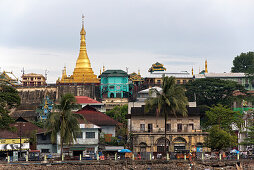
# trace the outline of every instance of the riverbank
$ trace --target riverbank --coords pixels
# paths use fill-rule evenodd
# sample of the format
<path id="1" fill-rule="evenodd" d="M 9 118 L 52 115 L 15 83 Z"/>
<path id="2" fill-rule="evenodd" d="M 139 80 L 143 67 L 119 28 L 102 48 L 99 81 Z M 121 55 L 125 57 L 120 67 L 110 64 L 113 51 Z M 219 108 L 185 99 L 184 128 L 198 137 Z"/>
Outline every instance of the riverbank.
<path id="1" fill-rule="evenodd" d="M 159 160 L 161 161 L 99 161 L 101 162 L 95 161 L 86 161 L 78 162 L 80 161 L 58 162 L 47 163 L 45 162 L 32 162 L 34 163 L 27 162 L 9 163 L 4 163 L 0 164 L 0 169 L 9 170 L 23 170 L 27 169 L 34 170 L 54 170 L 58 169 L 65 170 L 79 170 L 83 169 L 90 170 L 168 170 L 172 169 L 177 170 L 185 170 L 189 169 L 202 170 L 208 169 L 206 170 L 217 170 L 221 169 L 226 170 L 233 170 L 237 169 L 236 164 L 241 165 L 244 170 L 254 170 L 254 160 L 227 161 L 198 161 L 191 163 L 188 161 L 177 160 L 167 161 Z"/>

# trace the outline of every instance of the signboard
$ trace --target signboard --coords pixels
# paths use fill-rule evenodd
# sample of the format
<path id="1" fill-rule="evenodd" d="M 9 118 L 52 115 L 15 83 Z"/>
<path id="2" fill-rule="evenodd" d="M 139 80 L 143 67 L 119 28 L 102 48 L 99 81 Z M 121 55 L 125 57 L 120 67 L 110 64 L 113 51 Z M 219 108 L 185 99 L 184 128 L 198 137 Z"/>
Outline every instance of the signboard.
<path id="1" fill-rule="evenodd" d="M 17 150 L 19 150 L 20 148 L 20 144 L 19 143 L 17 144 L 0 144 L 0 151 Z M 29 148 L 29 143 L 21 143 L 21 149 L 23 150 L 28 150 Z"/>
<path id="2" fill-rule="evenodd" d="M 20 144 L 20 139 L 0 139 L 0 144 Z M 21 141 L 21 143 L 29 143 L 29 139 L 27 138 L 22 138 Z"/>

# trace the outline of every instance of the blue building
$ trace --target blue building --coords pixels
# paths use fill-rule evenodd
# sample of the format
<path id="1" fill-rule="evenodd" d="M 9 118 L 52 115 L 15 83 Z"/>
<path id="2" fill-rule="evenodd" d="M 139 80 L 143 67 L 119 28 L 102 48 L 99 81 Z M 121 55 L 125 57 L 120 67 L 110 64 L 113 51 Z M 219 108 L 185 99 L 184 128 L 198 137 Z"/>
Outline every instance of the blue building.
<path id="1" fill-rule="evenodd" d="M 128 79 L 128 75 L 125 71 L 121 70 L 106 70 L 99 76 L 101 79 L 101 97 L 104 98 L 128 98 L 130 95 L 130 89 Z"/>

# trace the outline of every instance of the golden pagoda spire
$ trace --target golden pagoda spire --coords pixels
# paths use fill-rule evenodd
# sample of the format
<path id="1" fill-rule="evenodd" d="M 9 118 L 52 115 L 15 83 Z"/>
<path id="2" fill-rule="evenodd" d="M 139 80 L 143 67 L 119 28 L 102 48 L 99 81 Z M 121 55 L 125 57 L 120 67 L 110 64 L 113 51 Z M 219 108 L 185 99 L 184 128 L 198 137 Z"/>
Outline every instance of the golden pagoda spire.
<path id="1" fill-rule="evenodd" d="M 138 75 L 140 75 L 140 68 L 138 71 Z"/>
<path id="2" fill-rule="evenodd" d="M 101 67 L 100 69 L 100 76 L 101 74 Z"/>
<path id="3" fill-rule="evenodd" d="M 208 73 L 207 63 L 207 59 L 205 62 L 205 73 Z"/>
<path id="4" fill-rule="evenodd" d="M 84 83 L 99 83 L 99 80 L 92 70 L 90 61 L 87 54 L 85 37 L 86 33 L 84 27 L 84 15 L 82 15 L 82 28 L 80 32 L 81 39 L 80 46 L 80 50 L 78 58 L 76 62 L 76 66 L 73 73 L 73 82 Z"/>
<path id="5" fill-rule="evenodd" d="M 192 77 L 194 74 L 194 70 L 192 66 Z"/>
<path id="6" fill-rule="evenodd" d="M 103 73 L 105 70 L 105 66 L 103 64 Z"/>

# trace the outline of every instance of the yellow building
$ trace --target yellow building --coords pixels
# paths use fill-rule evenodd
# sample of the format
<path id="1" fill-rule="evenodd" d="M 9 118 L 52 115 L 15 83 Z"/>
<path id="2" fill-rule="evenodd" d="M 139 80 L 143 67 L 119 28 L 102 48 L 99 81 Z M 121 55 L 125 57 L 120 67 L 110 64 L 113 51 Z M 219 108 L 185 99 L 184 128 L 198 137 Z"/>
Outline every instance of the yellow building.
<path id="1" fill-rule="evenodd" d="M 23 74 L 22 77 L 22 86 L 45 86 L 46 84 L 46 78 L 41 74 L 30 73 L 28 74 Z"/>
<path id="2" fill-rule="evenodd" d="M 92 69 L 90 61 L 87 54 L 85 38 L 86 33 L 84 27 L 84 16 L 82 16 L 82 28 L 80 34 L 81 35 L 80 50 L 78 58 L 76 62 L 76 66 L 74 69 L 73 75 L 69 76 L 67 76 L 66 71 L 66 67 L 64 67 L 64 70 L 63 70 L 61 79 L 58 80 L 57 83 L 99 83 L 99 79 L 97 77 L 94 73 Z"/>

